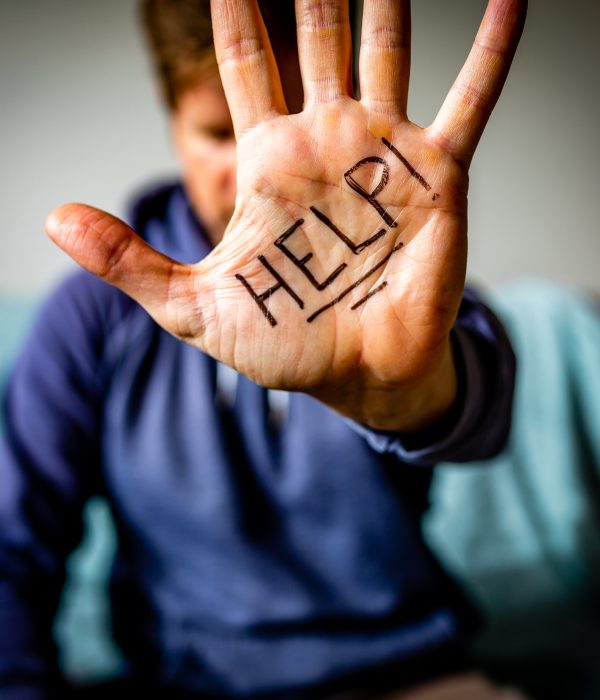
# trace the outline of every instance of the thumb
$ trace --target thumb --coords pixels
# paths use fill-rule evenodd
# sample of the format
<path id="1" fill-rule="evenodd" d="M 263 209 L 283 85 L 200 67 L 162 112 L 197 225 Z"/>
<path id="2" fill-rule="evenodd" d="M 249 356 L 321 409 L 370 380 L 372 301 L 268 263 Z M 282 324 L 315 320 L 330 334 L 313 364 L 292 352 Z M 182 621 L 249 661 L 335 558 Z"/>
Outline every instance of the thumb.
<path id="1" fill-rule="evenodd" d="M 160 253 L 144 242 L 132 229 L 119 219 L 105 212 L 83 204 L 66 204 L 52 211 L 46 219 L 46 232 L 52 240 L 85 269 L 120 289 L 139 303 L 161 326 L 174 335 L 190 342 L 202 335 L 204 328 L 202 312 L 198 300 L 195 285 L 196 272 L 194 266 L 181 264 Z"/>

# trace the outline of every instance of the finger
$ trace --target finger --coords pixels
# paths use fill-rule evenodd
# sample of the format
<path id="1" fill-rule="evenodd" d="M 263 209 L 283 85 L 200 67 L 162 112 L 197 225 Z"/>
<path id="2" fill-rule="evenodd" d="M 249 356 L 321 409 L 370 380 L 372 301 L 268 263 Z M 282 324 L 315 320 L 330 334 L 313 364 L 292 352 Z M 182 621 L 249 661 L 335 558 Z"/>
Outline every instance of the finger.
<path id="1" fill-rule="evenodd" d="M 470 53 L 464 65 L 429 131 L 433 138 L 459 159 L 469 162 L 503 87 L 523 29 L 527 6 L 527 0 L 489 0 L 487 9 Z"/>
<path id="2" fill-rule="evenodd" d="M 359 70 L 361 102 L 379 111 L 405 115 L 407 102 L 410 68 L 410 43 L 411 33 L 410 10 L 410 0 L 365 0 L 363 15 Z"/>
<path id="3" fill-rule="evenodd" d="M 299 57 L 305 96 L 305 104 L 327 102 L 352 93 L 351 62 L 351 36 L 348 9 L 348 0 L 296 0 L 296 11 Z"/>
<path id="4" fill-rule="evenodd" d="M 68 204 L 55 209 L 46 219 L 46 231 L 51 239 L 85 269 L 117 287 L 137 301 L 164 328 L 178 337 L 189 340 L 200 336 L 203 330 L 202 314 L 197 306 L 191 266 L 182 265 L 159 253 L 144 242 L 133 230 L 120 220 L 100 210 L 82 204 Z"/>
<path id="5" fill-rule="evenodd" d="M 287 112 L 280 79 L 270 42 L 256 0 L 211 0 L 211 8 L 215 49 L 221 78 L 231 113 L 235 132 L 237 138 L 271 114 L 276 113 L 283 114 Z"/>

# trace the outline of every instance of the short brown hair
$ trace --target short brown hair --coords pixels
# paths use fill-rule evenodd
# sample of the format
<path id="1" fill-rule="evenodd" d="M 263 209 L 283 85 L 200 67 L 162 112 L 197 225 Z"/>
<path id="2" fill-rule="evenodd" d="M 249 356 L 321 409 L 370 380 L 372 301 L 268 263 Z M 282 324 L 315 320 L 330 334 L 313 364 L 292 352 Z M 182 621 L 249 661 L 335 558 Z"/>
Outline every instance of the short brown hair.
<path id="1" fill-rule="evenodd" d="M 140 4 L 140 15 L 156 73 L 162 90 L 163 97 L 170 108 L 174 109 L 180 95 L 198 81 L 198 76 L 205 72 L 211 65 L 216 66 L 214 52 L 210 14 L 210 0 L 143 0 Z"/>
<path id="2" fill-rule="evenodd" d="M 206 75 L 217 68 L 214 50 L 210 10 L 210 0 L 142 0 L 140 4 L 141 19 L 164 99 L 171 109 L 175 109 L 180 96 Z M 261 0 L 260 5 L 267 28 L 276 43 L 289 48 L 296 46 L 294 6 L 293 0 Z"/>

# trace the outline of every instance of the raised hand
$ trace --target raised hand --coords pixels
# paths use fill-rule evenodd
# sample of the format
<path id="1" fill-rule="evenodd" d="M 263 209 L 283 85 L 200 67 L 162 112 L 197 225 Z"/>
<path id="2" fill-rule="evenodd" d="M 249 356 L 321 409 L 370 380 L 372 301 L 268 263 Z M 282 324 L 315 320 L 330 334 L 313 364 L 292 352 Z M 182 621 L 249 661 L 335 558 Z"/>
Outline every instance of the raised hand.
<path id="1" fill-rule="evenodd" d="M 491 0 L 468 58 L 432 125 L 423 129 L 409 122 L 406 115 L 410 53 L 410 10 L 408 0 L 365 0 L 360 57 L 360 101 L 351 94 L 351 47 L 347 3 L 342 0 L 296 0 L 298 46 L 305 97 L 304 110 L 289 116 L 272 50 L 255 0 L 212 0 L 215 49 L 237 139 L 237 194 L 235 210 L 221 243 L 197 265 L 180 265 L 150 248 L 125 224 L 105 213 L 82 205 L 66 205 L 52 212 L 46 225 L 50 237 L 80 264 L 135 298 L 167 330 L 265 386 L 308 392 L 344 414 L 377 428 L 413 431 L 430 424 L 450 407 L 456 394 L 456 380 L 449 336 L 462 297 L 466 264 L 468 168 L 476 146 L 507 75 L 523 25 L 525 0 Z"/>

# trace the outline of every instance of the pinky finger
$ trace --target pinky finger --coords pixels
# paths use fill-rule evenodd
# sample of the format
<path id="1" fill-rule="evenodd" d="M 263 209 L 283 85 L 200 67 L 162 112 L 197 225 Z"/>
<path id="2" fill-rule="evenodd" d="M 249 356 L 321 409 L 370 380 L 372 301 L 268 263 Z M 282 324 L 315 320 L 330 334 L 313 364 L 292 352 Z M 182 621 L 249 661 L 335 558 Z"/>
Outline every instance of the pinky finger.
<path id="1" fill-rule="evenodd" d="M 194 270 L 192 266 L 180 264 L 158 252 L 147 244 L 125 223 L 105 212 L 83 204 L 66 204 L 52 211 L 46 221 L 46 231 L 52 240 L 85 269 L 123 291 L 135 300 L 164 328 L 175 336 L 190 341 L 203 333 L 202 313 L 197 304 L 193 278 Z"/>
<path id="2" fill-rule="evenodd" d="M 493 109 L 499 97 L 506 79 L 523 29 L 528 0 L 489 0 L 486 11 L 472 48 L 467 59 L 429 131 L 434 140 L 460 160 L 469 163 Z"/>

